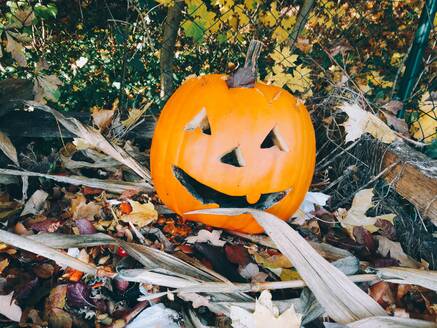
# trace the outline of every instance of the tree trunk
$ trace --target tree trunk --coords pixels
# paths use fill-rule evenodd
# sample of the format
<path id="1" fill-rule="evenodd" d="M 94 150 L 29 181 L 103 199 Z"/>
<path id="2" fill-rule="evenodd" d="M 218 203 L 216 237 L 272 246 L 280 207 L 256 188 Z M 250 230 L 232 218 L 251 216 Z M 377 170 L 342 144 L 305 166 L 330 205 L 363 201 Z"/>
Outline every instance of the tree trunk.
<path id="1" fill-rule="evenodd" d="M 304 2 L 300 10 L 295 24 L 292 32 L 291 32 L 289 40 L 291 48 L 294 48 L 298 38 L 304 27 L 309 18 L 309 14 L 315 2 L 315 0 L 304 0 Z"/>
<path id="2" fill-rule="evenodd" d="M 168 8 L 167 16 L 164 25 L 162 47 L 160 53 L 161 88 L 161 98 L 168 98 L 172 94 L 174 86 L 173 85 L 173 63 L 175 55 L 175 46 L 177 35 L 182 17 L 182 11 L 184 3 L 183 1 L 176 1 L 174 6 Z"/>

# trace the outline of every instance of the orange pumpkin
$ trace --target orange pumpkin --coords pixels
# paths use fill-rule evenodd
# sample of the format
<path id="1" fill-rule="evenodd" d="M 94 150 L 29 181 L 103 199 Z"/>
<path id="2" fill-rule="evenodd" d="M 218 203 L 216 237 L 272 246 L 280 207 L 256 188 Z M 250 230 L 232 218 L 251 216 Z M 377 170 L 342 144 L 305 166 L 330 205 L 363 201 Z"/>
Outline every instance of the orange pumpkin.
<path id="1" fill-rule="evenodd" d="M 184 215 L 190 211 L 200 209 L 222 207 L 250 207 L 265 210 L 285 220 L 289 218 L 298 209 L 309 187 L 312 178 L 315 162 L 315 135 L 310 117 L 304 105 L 288 92 L 278 87 L 259 83 L 247 88 L 229 88 L 224 75 L 212 74 L 189 79 L 182 84 L 170 98 L 163 109 L 156 126 L 151 149 L 151 173 L 158 195 L 166 205 L 184 218 L 202 222 L 211 226 L 248 233 L 260 233 L 264 231 L 249 214 L 232 217 L 217 215 Z"/>

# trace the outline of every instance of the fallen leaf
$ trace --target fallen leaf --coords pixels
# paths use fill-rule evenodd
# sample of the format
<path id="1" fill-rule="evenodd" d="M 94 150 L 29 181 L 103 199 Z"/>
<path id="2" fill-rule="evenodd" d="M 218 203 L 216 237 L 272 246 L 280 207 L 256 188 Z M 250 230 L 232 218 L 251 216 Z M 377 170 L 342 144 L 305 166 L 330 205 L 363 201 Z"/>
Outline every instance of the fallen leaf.
<path id="1" fill-rule="evenodd" d="M 390 284 L 386 282 L 382 281 L 381 281 L 369 287 L 369 292 L 370 296 L 382 306 L 385 308 L 395 303 L 395 298 L 392 291 L 391 292 Z"/>
<path id="2" fill-rule="evenodd" d="M 258 265 L 257 265 L 254 263 L 250 263 L 244 266 L 239 266 L 238 271 L 241 276 L 246 279 L 251 280 L 252 280 L 253 277 L 257 276 L 260 272 Z"/>
<path id="3" fill-rule="evenodd" d="M 348 120 L 342 124 L 346 132 L 345 142 L 353 141 L 361 137 L 362 134 L 367 133 L 371 134 L 372 136 L 385 143 L 390 143 L 400 138 L 379 118 L 369 112 L 365 111 L 357 104 L 345 103 L 339 108 L 349 116 Z"/>
<path id="4" fill-rule="evenodd" d="M 397 114 L 403 107 L 403 102 L 396 100 L 392 100 L 382 106 L 382 108 L 394 115 L 398 115 Z"/>
<path id="5" fill-rule="evenodd" d="M 42 190 L 36 190 L 29 199 L 26 203 L 22 212 L 19 216 L 24 216 L 28 214 L 37 214 L 41 211 L 48 196 L 48 195 L 49 194 Z"/>
<path id="6" fill-rule="evenodd" d="M 33 90 L 35 98 L 34 100 L 40 103 L 45 104 L 47 99 L 48 100 L 53 102 L 57 102 L 60 96 L 60 93 L 58 89 L 63 83 L 56 75 L 39 74 L 34 81 L 34 86 Z"/>
<path id="7" fill-rule="evenodd" d="M 94 226 L 88 219 L 83 218 L 75 221 L 77 227 L 81 235 L 89 234 L 93 234 L 97 232 L 96 228 Z"/>
<path id="8" fill-rule="evenodd" d="M 191 236 L 186 238 L 186 241 L 191 244 L 208 242 L 213 245 L 216 246 L 222 247 L 225 245 L 226 241 L 219 240 L 222 232 L 221 230 L 214 230 L 211 232 L 207 230 L 203 229 L 199 231 L 197 236 Z"/>
<path id="9" fill-rule="evenodd" d="M 277 254 L 271 255 L 265 252 L 261 252 L 259 253 L 255 253 L 254 256 L 256 262 L 260 265 L 266 268 L 272 269 L 281 268 L 293 268 L 292 264 L 288 258 L 282 254 Z"/>
<path id="10" fill-rule="evenodd" d="M 302 225 L 309 219 L 313 217 L 310 213 L 316 210 L 315 204 L 322 207 L 326 205 L 326 203 L 331 196 L 324 194 L 320 192 L 307 192 L 307 193 L 299 209 L 293 216 L 296 219 L 292 222 L 297 224 Z"/>
<path id="11" fill-rule="evenodd" d="M 11 320 L 17 322 L 19 322 L 22 315 L 22 309 L 17 305 L 15 300 L 12 299 L 14 292 L 9 293 L 11 294 L 5 295 L 0 295 L 0 314 L 4 315 L 5 316 Z"/>
<path id="12" fill-rule="evenodd" d="M 18 166 L 19 166 L 19 164 L 16 150 L 15 146 L 11 142 L 10 138 L 0 131 L 0 148 L 7 157 Z"/>
<path id="13" fill-rule="evenodd" d="M 9 264 L 9 260 L 6 258 L 1 261 L 0 262 L 0 274 L 7 268 Z"/>
<path id="14" fill-rule="evenodd" d="M 236 264 L 243 266 L 244 266 L 251 262 L 251 259 L 249 254 L 246 248 L 242 245 L 233 245 L 227 244 L 229 245 L 225 245 L 224 249 L 227 257 L 230 262 Z"/>
<path id="15" fill-rule="evenodd" d="M 121 220 L 125 222 L 131 222 L 141 228 L 157 220 L 158 214 L 154 207 L 154 205 L 150 202 L 143 204 L 133 200 L 129 200 L 130 206 L 131 204 L 132 209 L 131 213 L 122 215 Z"/>
<path id="16" fill-rule="evenodd" d="M 80 281 L 76 283 L 71 283 L 67 285 L 67 304 L 72 307 L 77 307 L 79 308 L 85 306 L 93 306 L 90 296 L 91 291 L 88 285 L 81 281 Z"/>
<path id="17" fill-rule="evenodd" d="M 99 214 L 102 206 L 93 202 L 86 203 L 86 199 L 84 195 L 80 194 L 77 194 L 71 201 L 71 206 L 70 211 L 72 214 L 73 219 L 78 219 L 85 218 L 91 220 L 93 220 L 95 216 Z"/>
<path id="18" fill-rule="evenodd" d="M 93 122 L 100 130 L 103 130 L 109 127 L 112 121 L 113 116 L 115 112 L 114 108 L 110 110 L 102 109 L 101 109 L 97 107 L 94 107 L 91 109 Z"/>
<path id="19" fill-rule="evenodd" d="M 27 65 L 27 59 L 26 59 L 24 46 L 15 39 L 19 35 L 16 33 L 10 32 L 6 32 L 7 43 L 6 50 L 6 51 L 10 53 L 13 59 L 17 62 L 19 66 L 26 67 Z"/>
<path id="20" fill-rule="evenodd" d="M 367 217 L 365 214 L 368 209 L 372 207 L 373 188 L 368 189 L 364 189 L 356 193 L 356 194 L 352 202 L 352 206 L 349 210 L 341 209 L 341 208 L 337 210 L 337 214 L 336 216 L 343 228 L 347 230 L 353 239 L 353 228 L 356 226 L 361 226 L 370 232 L 373 233 L 379 230 L 375 225 L 378 220 L 386 220 L 392 223 L 396 215 L 394 214 L 386 214 L 374 217 Z"/>
<path id="21" fill-rule="evenodd" d="M 408 125 L 404 119 L 399 118 L 392 114 L 387 112 L 383 112 L 384 117 L 386 118 L 387 124 L 393 128 L 396 131 L 404 135 L 408 136 L 409 130 Z"/>
<path id="22" fill-rule="evenodd" d="M 383 236 L 375 236 L 379 243 L 378 249 L 378 253 L 385 257 L 389 256 L 394 259 L 398 260 L 401 266 L 413 268 L 419 268 L 420 264 L 416 261 L 410 257 L 404 252 L 400 243 L 392 241 L 387 238 Z"/>
<path id="23" fill-rule="evenodd" d="M 273 303 L 271 299 L 272 297 L 268 290 L 264 290 L 256 301 L 254 313 L 251 313 L 246 310 L 236 306 L 231 306 L 230 318 L 232 319 L 232 327 L 237 328 L 263 328 L 267 327 L 274 328 L 281 328 L 285 327 L 292 328 L 299 328 L 301 324 L 301 315 L 296 312 L 293 305 L 281 314 L 279 314 L 279 310 Z"/>

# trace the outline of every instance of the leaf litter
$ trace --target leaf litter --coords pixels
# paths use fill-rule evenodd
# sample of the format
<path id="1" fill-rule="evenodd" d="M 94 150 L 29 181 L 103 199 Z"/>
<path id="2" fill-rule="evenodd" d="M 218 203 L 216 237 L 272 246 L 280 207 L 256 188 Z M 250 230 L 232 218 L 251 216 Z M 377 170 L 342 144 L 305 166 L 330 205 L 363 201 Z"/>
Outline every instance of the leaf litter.
<path id="1" fill-rule="evenodd" d="M 428 263 L 407 255 L 397 238 L 394 212 L 375 215 L 374 188 L 363 189 L 355 194 L 351 205 L 330 210 L 331 194 L 318 192 L 309 192 L 304 203 L 289 224 L 263 212 L 246 209 L 217 209 L 208 211 L 231 215 L 250 212 L 266 230 L 266 235 L 249 235 L 216 230 L 194 223 L 181 221 L 170 211 L 160 205 L 151 186 L 147 169 L 137 160 L 131 145 L 124 148 L 105 139 L 102 133 L 111 128 L 113 112 L 95 108 L 94 123 L 100 131 L 68 118 L 45 106 L 64 126 L 78 136 L 73 152 L 81 151 L 100 160 L 112 159 L 111 165 L 99 167 L 107 172 L 106 180 L 80 176 L 80 168 L 71 162 L 57 171 L 44 173 L 18 169 L 0 169 L 1 175 L 35 177 L 51 181 L 49 185 L 41 180 L 27 203 L 16 202 L 6 194 L 0 198 L 0 213 L 6 229 L 0 231 L 0 272 L 3 282 L 1 295 L 3 303 L 1 314 L 11 321 L 68 328 L 73 325 L 119 327 L 152 327 L 154 323 L 172 327 L 180 327 L 189 322 L 213 326 L 228 316 L 228 327 L 298 327 L 323 317 L 349 327 L 363 327 L 378 324 L 431 327 L 436 317 L 435 302 L 436 281 L 435 272 L 428 269 Z M 367 113 L 365 117 L 346 108 L 350 121 L 344 125 L 351 138 L 360 137 L 347 126 L 359 124 L 363 129 L 358 133 L 369 133 L 385 142 L 396 140 L 387 127 Z M 11 140 L 4 136 L 1 142 L 3 152 L 19 167 L 17 152 Z M 122 179 L 133 171 L 142 179 Z M 387 104 L 387 112 L 396 111 L 397 104 Z M 81 167 L 86 168 L 87 162 L 81 161 Z"/>

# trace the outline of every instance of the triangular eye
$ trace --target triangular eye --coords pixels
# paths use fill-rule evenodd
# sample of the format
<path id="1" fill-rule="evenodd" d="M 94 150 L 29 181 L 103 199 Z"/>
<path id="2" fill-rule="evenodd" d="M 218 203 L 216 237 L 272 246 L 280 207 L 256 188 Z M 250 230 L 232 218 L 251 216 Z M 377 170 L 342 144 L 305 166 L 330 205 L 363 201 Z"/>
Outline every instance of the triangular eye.
<path id="1" fill-rule="evenodd" d="M 277 128 L 275 127 L 269 132 L 261 144 L 261 148 L 265 149 L 267 148 L 271 148 L 275 146 L 277 146 L 279 150 L 283 151 L 288 152 L 289 149 L 287 144 L 282 136 L 279 132 Z"/>
<path id="2" fill-rule="evenodd" d="M 185 130 L 188 131 L 195 130 L 196 128 L 200 128 L 203 133 L 209 135 L 211 135 L 211 130 L 209 121 L 207 116 L 206 109 L 203 107 L 201 111 L 185 126 Z"/>
<path id="3" fill-rule="evenodd" d="M 241 167 L 245 166 L 245 162 L 241 151 L 239 147 L 236 147 L 221 157 L 220 160 L 222 163 L 231 165 L 237 167 Z"/>

